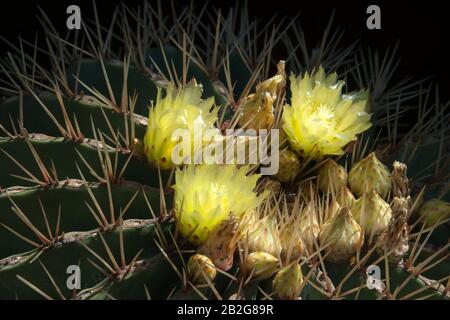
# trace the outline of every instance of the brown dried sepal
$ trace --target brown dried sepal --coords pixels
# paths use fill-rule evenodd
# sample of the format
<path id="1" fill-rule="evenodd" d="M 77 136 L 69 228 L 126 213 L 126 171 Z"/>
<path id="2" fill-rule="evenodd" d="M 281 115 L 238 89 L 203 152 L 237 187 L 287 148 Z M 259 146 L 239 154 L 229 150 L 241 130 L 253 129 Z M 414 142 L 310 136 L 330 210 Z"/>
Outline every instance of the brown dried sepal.
<path id="1" fill-rule="evenodd" d="M 230 214 L 229 218 L 220 223 L 211 233 L 203 245 L 198 249 L 198 253 L 203 254 L 209 257 L 217 268 L 226 271 L 232 267 L 233 263 L 233 256 L 237 245 L 238 235 L 238 230 L 239 222 L 237 218 L 234 214 Z"/>

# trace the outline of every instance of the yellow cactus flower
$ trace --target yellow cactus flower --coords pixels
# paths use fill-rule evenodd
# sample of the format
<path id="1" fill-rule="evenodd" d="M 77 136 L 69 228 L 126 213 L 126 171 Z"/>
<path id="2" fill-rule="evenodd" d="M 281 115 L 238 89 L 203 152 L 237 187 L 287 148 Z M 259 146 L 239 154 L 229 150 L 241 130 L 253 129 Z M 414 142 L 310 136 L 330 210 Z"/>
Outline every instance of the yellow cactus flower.
<path id="1" fill-rule="evenodd" d="M 213 229 L 232 214 L 239 218 L 259 205 L 266 195 L 265 193 L 258 196 L 255 190 L 260 174 L 247 175 L 249 168 L 247 165 L 239 168 L 233 165 L 211 165 L 203 164 L 198 166 L 190 165 L 183 170 L 177 169 L 175 176 L 175 214 L 178 220 L 181 234 L 187 237 L 191 243 L 198 245 L 202 244 L 208 237 Z"/>
<path id="2" fill-rule="evenodd" d="M 321 68 L 310 76 L 307 72 L 303 77 L 290 76 L 292 97 L 290 105 L 285 105 L 282 117 L 284 130 L 290 143 L 291 148 L 304 157 L 316 159 L 326 155 L 342 155 L 344 146 L 350 142 L 356 140 L 356 135 L 366 130 L 371 126 L 370 117 L 366 110 L 367 99 L 361 96 L 367 97 L 367 92 L 359 92 L 353 95 L 342 95 L 344 81 L 337 81 L 336 73 L 326 76 L 323 68 Z"/>
<path id="3" fill-rule="evenodd" d="M 202 91 L 201 87 L 193 80 L 184 87 L 177 89 L 170 83 L 166 90 L 166 94 L 163 98 L 159 89 L 156 102 L 150 109 L 147 130 L 144 139 L 144 150 L 148 160 L 153 166 L 158 166 L 162 169 L 170 169 L 181 164 L 172 162 L 172 153 L 174 149 L 181 141 L 181 137 L 174 134 L 176 129 L 185 129 L 189 134 L 190 148 L 192 152 L 190 155 L 184 154 L 180 157 L 186 157 L 190 156 L 192 160 L 194 155 L 197 150 L 194 142 L 194 129 L 206 130 L 210 129 L 215 130 L 214 124 L 218 118 L 218 109 L 213 107 L 214 101 L 214 97 L 204 100 L 201 99 Z M 197 147 L 203 147 L 207 142 L 201 137 L 201 145 Z"/>

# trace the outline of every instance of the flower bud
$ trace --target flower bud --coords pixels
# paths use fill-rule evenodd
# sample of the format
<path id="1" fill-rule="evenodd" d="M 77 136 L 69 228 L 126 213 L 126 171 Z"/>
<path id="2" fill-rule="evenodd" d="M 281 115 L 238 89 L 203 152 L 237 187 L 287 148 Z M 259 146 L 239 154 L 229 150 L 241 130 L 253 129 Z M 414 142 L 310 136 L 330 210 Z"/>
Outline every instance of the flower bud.
<path id="1" fill-rule="evenodd" d="M 392 217 L 392 210 L 389 205 L 379 196 L 377 192 L 373 191 L 363 195 L 361 198 L 357 199 L 351 209 L 352 214 L 363 229 L 366 235 L 369 236 L 375 235 L 387 230 Z"/>
<path id="2" fill-rule="evenodd" d="M 303 210 L 302 215 L 300 219 L 299 230 L 307 250 L 309 254 L 315 251 L 316 247 L 315 242 L 316 244 L 320 230 L 320 229 L 317 217 L 317 212 L 316 214 L 314 206 L 312 203 L 308 203 L 306 207 Z"/>
<path id="3" fill-rule="evenodd" d="M 270 278 L 276 271 L 278 267 L 279 262 L 277 258 L 267 253 L 263 252 L 254 252 L 249 254 L 246 260 L 246 267 L 248 271 L 248 274 L 252 274 L 252 279 L 257 280 L 262 280 Z"/>
<path id="4" fill-rule="evenodd" d="M 305 245 L 303 241 L 298 221 L 300 219 L 294 219 L 297 221 L 287 221 L 280 229 L 280 237 L 282 248 L 281 254 L 283 258 L 290 260 L 296 259 L 303 255 L 305 251 Z"/>
<path id="5" fill-rule="evenodd" d="M 424 203 L 422 207 L 420 208 L 419 213 L 420 217 L 425 217 L 426 226 L 432 226 L 443 220 L 450 218 L 450 203 L 440 200 L 434 199 Z"/>
<path id="6" fill-rule="evenodd" d="M 390 174 L 386 167 L 378 160 L 374 152 L 373 152 L 365 158 L 354 164 L 349 173 L 348 181 L 352 192 L 361 197 L 366 192 L 376 191 L 385 200 L 391 188 L 391 183 Z"/>
<path id="7" fill-rule="evenodd" d="M 280 151 L 279 156 L 279 167 L 278 171 L 274 176 L 275 179 L 281 182 L 287 183 L 293 181 L 299 173 L 301 165 L 300 161 L 297 155 L 293 152 L 287 149 Z"/>
<path id="8" fill-rule="evenodd" d="M 248 247 L 249 252 L 257 252 L 259 251 L 268 253 L 276 257 L 280 256 L 281 250 L 281 243 L 279 235 L 278 225 L 276 217 L 272 215 L 267 215 L 261 218 L 259 216 L 259 212 L 255 211 L 245 217 L 241 224 L 242 228 L 241 232 L 243 240 Z"/>
<path id="9" fill-rule="evenodd" d="M 347 208 L 343 208 L 337 215 L 323 225 L 319 236 L 320 242 L 322 246 L 328 245 L 326 250 L 328 251 L 326 258 L 329 262 L 337 263 L 349 260 L 357 251 L 361 247 L 363 239 L 363 235 L 361 231 L 361 228 L 352 216 L 351 212 Z"/>
<path id="10" fill-rule="evenodd" d="M 294 262 L 280 270 L 275 276 L 272 285 L 273 290 L 276 294 L 278 298 L 285 300 L 296 300 L 300 292 L 303 281 L 303 277 L 300 265 L 296 262 Z"/>
<path id="11" fill-rule="evenodd" d="M 336 197 L 336 201 L 340 204 L 341 207 L 346 207 L 350 208 L 356 200 L 354 196 L 350 190 L 346 187 L 345 187 L 340 190 Z"/>
<path id="12" fill-rule="evenodd" d="M 318 177 L 319 189 L 325 193 L 329 192 L 334 191 L 335 194 L 339 192 L 342 188 L 346 187 L 348 175 L 346 169 L 331 159 L 328 159 L 320 168 L 318 172 Z"/>
<path id="13" fill-rule="evenodd" d="M 190 257 L 187 264 L 188 272 L 189 276 L 191 280 L 194 284 L 208 284 L 206 278 L 213 282 L 217 274 L 216 268 L 214 266 L 213 262 L 207 256 L 197 253 Z"/>

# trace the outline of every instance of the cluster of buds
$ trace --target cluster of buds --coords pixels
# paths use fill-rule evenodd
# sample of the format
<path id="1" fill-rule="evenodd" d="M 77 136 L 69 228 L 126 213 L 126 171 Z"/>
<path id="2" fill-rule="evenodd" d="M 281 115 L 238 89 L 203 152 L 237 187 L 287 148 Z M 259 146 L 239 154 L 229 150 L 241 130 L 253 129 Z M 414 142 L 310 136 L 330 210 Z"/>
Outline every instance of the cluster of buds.
<path id="1" fill-rule="evenodd" d="M 239 242 L 245 247 L 242 274 L 256 281 L 268 279 L 275 275 L 272 285 L 277 297 L 283 299 L 297 299 L 303 282 L 299 261 L 309 257 L 318 250 L 325 250 L 325 260 L 334 263 L 349 261 L 361 250 L 363 243 L 380 245 L 380 250 L 394 251 L 394 256 L 401 257 L 407 249 L 408 229 L 407 221 L 410 215 L 411 203 L 405 165 L 395 161 L 392 174 L 373 152 L 351 166 L 350 171 L 336 160 L 329 158 L 322 161 L 326 155 L 342 155 L 349 141 L 354 141 L 357 134 L 371 127 L 370 116 L 365 110 L 366 98 L 350 98 L 340 93 L 344 84 L 333 75 L 326 76 L 321 68 L 317 73 L 300 78 L 292 78 L 292 105 L 283 108 L 281 123 L 284 144 L 279 149 L 279 171 L 256 186 L 257 176 L 248 179 L 242 173 L 224 169 L 230 179 L 220 180 L 222 190 L 207 193 L 202 185 L 214 188 L 219 169 L 177 170 L 177 183 L 175 187 L 177 198 L 176 214 L 180 224 L 181 233 L 185 236 L 193 234 L 190 242 L 199 246 L 197 253 L 188 260 L 188 274 L 195 284 L 204 284 L 215 279 L 217 269 L 228 271 L 233 264 L 233 257 Z M 279 62 L 277 75 L 258 84 L 255 92 L 241 99 L 236 106 L 238 127 L 255 129 L 258 135 L 234 141 L 249 148 L 250 142 L 258 139 L 262 129 L 269 129 L 280 126 L 275 121 L 277 108 L 281 106 L 286 84 L 284 62 Z M 174 119 L 179 115 L 167 106 L 167 98 L 179 102 L 177 108 L 182 109 L 182 102 L 187 99 L 191 104 L 204 107 L 205 126 L 210 126 L 217 117 L 216 110 L 206 112 L 206 106 L 210 107 L 211 101 L 202 101 L 195 83 L 180 92 L 171 88 L 166 100 L 159 98 L 160 109 L 171 114 Z M 423 205 L 419 212 L 429 226 L 450 218 L 450 204 L 439 200 L 432 200 Z M 158 141 L 152 133 L 161 129 L 155 125 L 148 131 L 144 141 L 134 145 L 135 152 L 148 155 Z M 308 167 L 311 160 L 318 160 L 317 176 L 299 182 L 300 171 Z M 150 159 L 164 169 L 167 148 L 157 154 L 165 157 Z M 294 188 L 294 203 L 288 200 L 290 188 Z M 317 133 L 323 128 L 334 129 L 322 136 Z M 244 207 L 238 199 L 241 192 L 247 201 Z M 279 208 L 263 208 L 262 198 L 267 198 L 266 204 Z M 193 189 L 188 185 L 194 178 L 198 180 Z M 210 199 L 216 196 L 219 206 Z M 193 100 L 187 92 L 196 93 Z M 310 121 L 321 123 L 312 127 Z M 217 143 L 224 144 L 225 136 Z M 196 220 L 200 230 L 194 229 Z M 315 102 L 322 102 L 318 109 Z"/>

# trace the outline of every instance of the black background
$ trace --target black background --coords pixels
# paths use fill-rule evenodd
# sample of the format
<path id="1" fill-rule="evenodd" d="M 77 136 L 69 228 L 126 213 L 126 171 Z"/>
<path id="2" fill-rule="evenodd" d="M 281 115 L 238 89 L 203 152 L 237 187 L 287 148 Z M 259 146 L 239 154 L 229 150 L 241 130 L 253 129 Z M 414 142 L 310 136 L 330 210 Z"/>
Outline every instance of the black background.
<path id="1" fill-rule="evenodd" d="M 445 1 L 430 0 L 424 1 L 349 1 L 297 0 L 271 0 L 267 1 L 255 0 L 248 0 L 251 14 L 266 20 L 274 15 L 293 17 L 298 15 L 302 25 L 309 39 L 319 39 L 333 10 L 336 9 L 335 25 L 343 27 L 345 31 L 344 43 L 350 43 L 359 39 L 364 45 L 381 50 L 391 47 L 400 41 L 399 54 L 402 63 L 398 72 L 403 76 L 411 75 L 416 79 L 431 77 L 439 84 L 442 98 L 446 100 L 450 99 L 450 80 L 447 73 L 450 68 L 448 27 L 450 10 L 445 8 Z M 41 6 L 58 28 L 64 29 L 67 16 L 65 12 L 68 5 L 77 3 L 81 8 L 82 13 L 92 11 L 92 1 L 68 0 L 33 0 L 29 1 L 17 0 L 7 2 L 3 1 L 0 13 L 0 34 L 8 39 L 15 39 L 20 33 L 24 38 L 33 39 L 39 25 L 35 16 L 38 12 L 37 5 Z M 370 30 L 366 29 L 367 7 L 372 3 L 380 6 L 381 10 L 382 30 Z M 97 0 L 101 20 L 108 22 L 115 7 L 121 1 L 113 0 Z M 236 1 L 224 0 L 217 1 L 211 0 L 209 5 L 225 10 L 229 7 L 236 4 Z M 190 1 L 174 0 L 177 6 L 188 5 Z M 130 6 L 139 5 L 142 1 L 129 1 L 125 2 Z M 2 44 L 0 56 L 4 56 L 8 48 Z M 202 5 L 204 1 L 196 0 L 197 5 Z M 169 0 L 162 0 L 163 5 Z"/>

